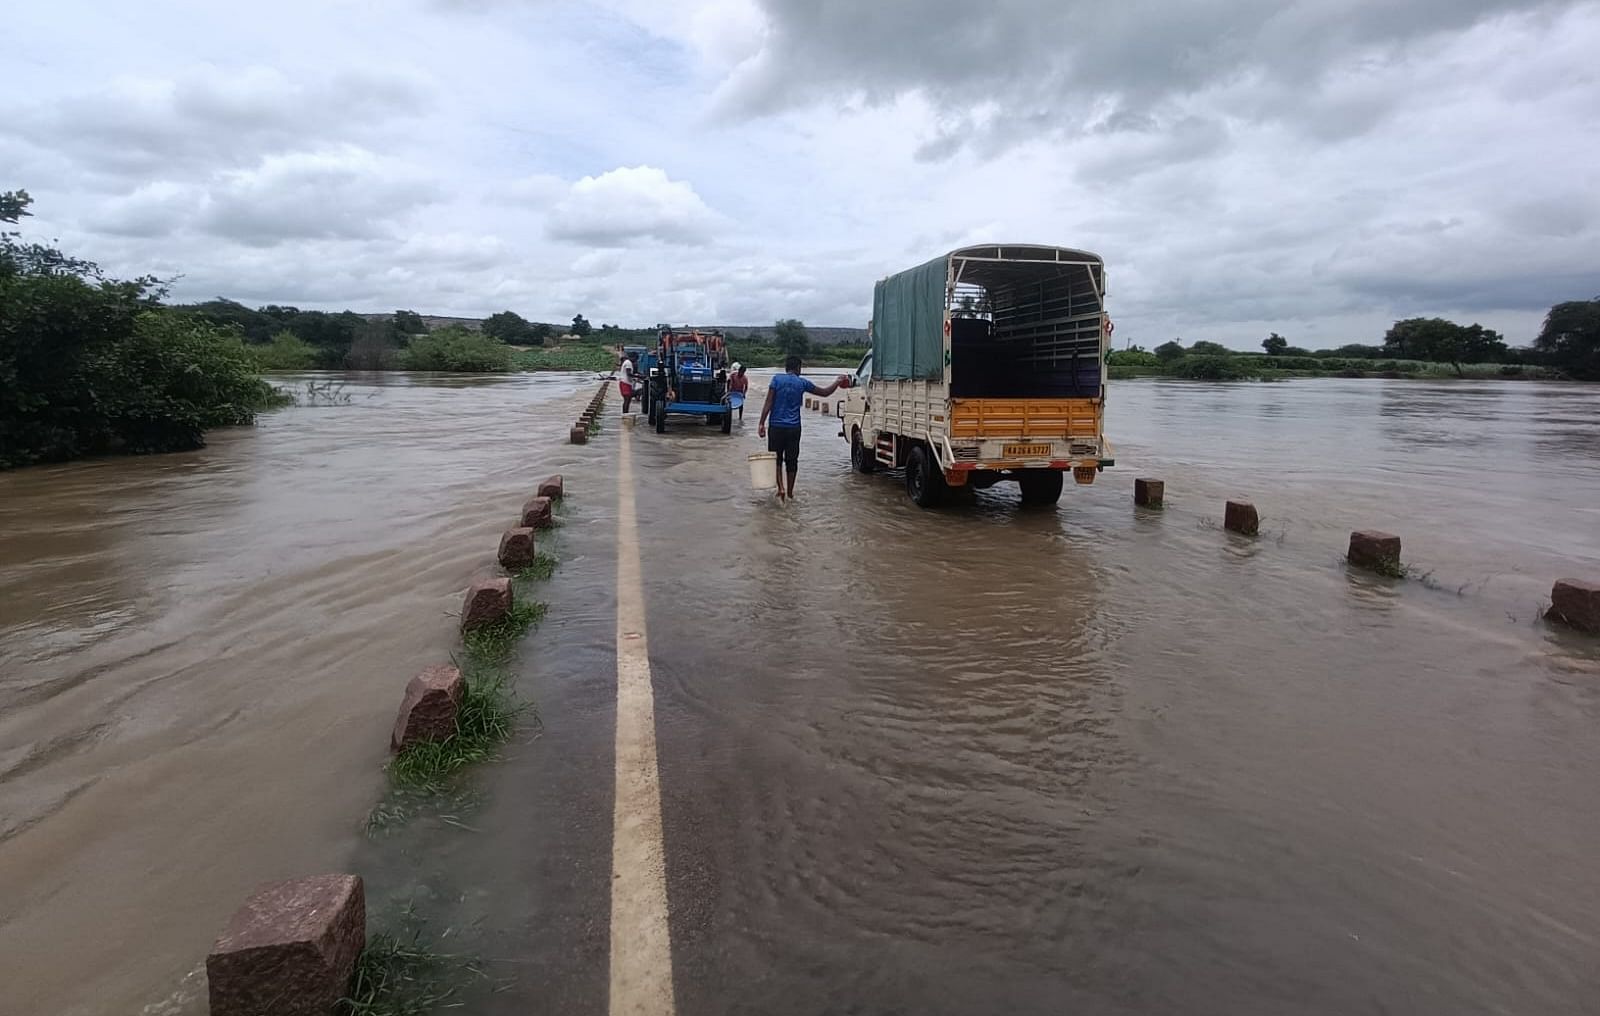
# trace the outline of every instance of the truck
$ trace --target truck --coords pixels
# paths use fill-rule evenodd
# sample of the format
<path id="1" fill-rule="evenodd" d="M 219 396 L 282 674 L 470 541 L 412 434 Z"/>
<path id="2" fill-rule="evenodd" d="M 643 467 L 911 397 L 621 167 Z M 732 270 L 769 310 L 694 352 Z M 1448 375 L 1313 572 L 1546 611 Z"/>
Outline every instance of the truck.
<path id="1" fill-rule="evenodd" d="M 1056 505 L 1069 470 L 1078 484 L 1092 484 L 1100 471 L 1115 464 L 1103 432 L 1106 385 L 1105 355 L 1112 326 L 1106 314 L 1104 264 L 1097 254 L 1065 247 L 1017 244 L 985 244 L 960 248 L 875 283 L 869 347 L 838 410 L 853 469 L 863 474 L 902 468 L 907 495 L 920 507 L 935 507 L 954 489 L 985 489 L 1005 480 L 1018 483 L 1024 505 Z"/>
<path id="2" fill-rule="evenodd" d="M 668 416 L 672 414 L 702 417 L 707 423 L 720 425 L 722 434 L 731 434 L 732 408 L 727 397 L 727 354 L 725 337 L 718 330 L 677 329 L 664 325 L 659 327 L 657 348 L 646 354 L 641 365 L 645 377 L 644 410 L 650 423 L 658 433 L 666 432 Z"/>

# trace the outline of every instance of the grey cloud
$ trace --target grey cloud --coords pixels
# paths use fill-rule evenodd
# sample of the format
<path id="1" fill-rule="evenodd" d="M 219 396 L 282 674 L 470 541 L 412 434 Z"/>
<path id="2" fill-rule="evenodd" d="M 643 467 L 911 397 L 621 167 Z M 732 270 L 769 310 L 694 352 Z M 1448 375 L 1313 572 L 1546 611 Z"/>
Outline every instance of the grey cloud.
<path id="1" fill-rule="evenodd" d="M 98 90 L 34 104 L 13 102 L 0 122 L 0 130 L 42 148 L 66 154 L 90 171 L 117 176 L 173 175 L 197 168 L 249 165 L 264 155 L 289 148 L 358 139 L 395 118 L 418 113 L 430 103 L 430 92 L 416 76 L 384 71 L 349 71 L 314 80 L 298 80 L 274 69 L 199 67 L 172 79 L 119 79 Z"/>
<path id="2" fill-rule="evenodd" d="M 993 102 L 1027 120 L 1046 118 L 1059 129 L 1143 129 L 1143 118 L 1164 103 L 1252 75 L 1289 97 L 1313 98 L 1321 76 L 1365 51 L 1394 52 L 1500 14 L 1566 8 L 1581 0 L 1304 0 L 1287 6 L 1279 0 L 1129 0 L 1116 4 L 1078 0 L 998 0 L 975 9 L 968 0 L 899 0 L 819 4 L 812 0 L 759 0 L 768 20 L 767 45 L 726 80 L 720 97 L 725 110 L 740 116 L 767 114 L 846 94 L 879 104 L 916 92 L 946 112 L 965 115 Z M 968 135 L 974 144 L 1008 144 L 1020 135 L 1001 121 Z M 1338 111 L 1350 130 L 1372 117 L 1381 104 L 1374 100 Z M 944 156 L 960 145 L 944 133 L 924 147 L 926 157 Z M 1097 100 L 1116 108 L 1108 119 L 1093 115 Z M 1291 116 L 1300 103 L 1285 100 L 1275 114 Z"/>

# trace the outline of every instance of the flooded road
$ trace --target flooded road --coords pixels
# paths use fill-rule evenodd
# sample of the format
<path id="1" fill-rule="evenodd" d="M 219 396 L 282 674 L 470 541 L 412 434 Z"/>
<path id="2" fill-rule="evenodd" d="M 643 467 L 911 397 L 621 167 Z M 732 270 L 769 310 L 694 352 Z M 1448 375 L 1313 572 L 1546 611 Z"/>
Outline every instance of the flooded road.
<path id="1" fill-rule="evenodd" d="M 1600 646 L 1545 627 L 1535 616 L 1557 576 L 1600 574 L 1600 390 L 1547 384 L 1308 381 L 1279 384 L 1115 383 L 1107 422 L 1119 465 L 1090 488 L 1068 486 L 1058 511 L 1021 511 L 1010 484 L 933 514 L 912 507 L 895 475 L 855 476 L 834 421 L 807 414 L 798 503 L 782 509 L 750 491 L 743 456 L 756 448 L 754 412 L 732 438 L 687 422 L 665 435 L 611 426 L 584 450 L 556 444 L 568 413 L 517 413 L 576 390 L 524 380 L 467 390 L 385 388 L 369 411 L 297 410 L 190 455 L 0 475 L 1 897 L 9 901 L 0 946 L 35 1011 L 108 1012 L 196 963 L 226 912 L 256 880 L 351 863 L 367 877 L 375 916 L 411 905 L 491 972 L 467 996 L 468 1013 L 602 1013 L 608 1010 L 620 485 L 634 497 L 654 703 L 674 995 L 678 1013 L 1408 1013 L 1589 1012 L 1600 993 L 1600 882 L 1591 860 L 1600 829 Z M 460 822 L 419 821 L 381 840 L 359 841 L 399 683 L 451 642 L 455 598 L 528 488 L 527 466 L 569 478 L 549 620 L 522 645 L 522 691 L 539 710 L 500 762 L 476 775 L 483 802 Z M 1340 560 L 1350 529 L 1399 532 L 1419 578 L 1401 582 L 1347 573 Z M 1253 541 L 1220 531 L 1223 498 L 1254 500 L 1263 534 Z M 1132 507 L 1135 474 L 1167 481 L 1165 511 Z M 105 980 L 81 984 L 85 948 Z"/>
<path id="2" fill-rule="evenodd" d="M 361 837 L 362 820 L 381 790 L 388 731 L 403 683 L 423 664 L 447 658 L 461 591 L 476 569 L 492 566 L 496 538 L 538 468 L 558 469 L 567 449 L 559 443 L 590 384 L 572 377 L 440 378 L 391 376 L 348 376 L 341 404 L 297 407 L 263 416 L 258 426 L 212 433 L 208 447 L 192 453 L 83 462 L 0 474 L 0 947 L 6 1013 L 82 1014 L 190 1011 L 204 980 L 192 976 L 231 909 L 261 880 L 342 868 Z"/>

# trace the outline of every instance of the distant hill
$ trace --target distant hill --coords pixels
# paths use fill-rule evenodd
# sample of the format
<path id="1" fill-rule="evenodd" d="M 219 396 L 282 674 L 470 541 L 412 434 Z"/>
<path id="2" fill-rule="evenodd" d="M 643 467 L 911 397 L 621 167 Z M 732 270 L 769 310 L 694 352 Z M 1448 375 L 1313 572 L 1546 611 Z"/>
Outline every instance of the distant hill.
<path id="1" fill-rule="evenodd" d="M 806 326 L 813 342 L 823 346 L 842 345 L 864 346 L 868 343 L 866 328 Z M 733 338 L 744 339 L 755 333 L 759 333 L 770 341 L 773 337 L 772 325 L 757 326 L 697 325 L 693 327 L 716 329 Z M 482 319 L 421 314 L 422 319 L 430 329 L 455 325 L 474 330 L 481 328 Z M 393 313 L 366 313 L 361 316 L 371 321 L 383 321 L 393 317 Z M 552 322 L 559 334 L 567 329 L 568 324 Z"/>

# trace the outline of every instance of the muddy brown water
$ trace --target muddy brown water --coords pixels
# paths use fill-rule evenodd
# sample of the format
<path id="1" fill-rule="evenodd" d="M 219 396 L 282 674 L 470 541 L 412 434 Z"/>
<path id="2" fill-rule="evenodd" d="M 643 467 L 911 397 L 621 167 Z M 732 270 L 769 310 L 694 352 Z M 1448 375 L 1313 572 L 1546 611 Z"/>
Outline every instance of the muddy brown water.
<path id="1" fill-rule="evenodd" d="M 1006 486 L 932 514 L 911 507 L 894 476 L 851 475 L 836 424 L 808 413 L 799 502 L 782 510 L 747 490 L 754 415 L 729 439 L 702 425 L 631 434 L 654 676 L 676 987 L 680 1012 L 1589 1012 L 1600 995 L 1600 878 L 1591 862 L 1600 824 L 1600 648 L 1536 619 L 1554 577 L 1600 574 L 1600 392 L 1575 385 L 1329 381 L 1237 385 L 1119 382 L 1108 418 L 1119 466 L 1051 512 L 1023 512 Z M 350 408 L 293 410 L 190 456 L 88 463 L 0 476 L 0 899 L 7 988 L 33 1012 L 186 1011 L 189 972 L 230 908 L 258 879 L 352 864 L 371 878 L 375 921 L 411 904 L 493 972 L 467 994 L 470 1012 L 605 1012 L 609 882 L 617 427 L 582 451 L 558 444 L 578 380 L 518 379 L 501 384 L 361 386 Z M 450 644 L 456 593 L 491 553 L 534 463 L 567 473 L 573 489 L 547 623 L 523 646 L 524 691 L 539 707 L 504 759 L 474 778 L 482 799 L 472 812 L 363 841 L 358 821 L 379 794 L 383 739 L 403 677 Z M 1350 529 L 1399 532 L 1418 578 L 1403 583 L 1348 573 L 1339 560 Z M 1219 530 L 1223 499 L 1254 499 L 1264 531 L 1253 541 Z M 1131 506 L 1134 475 L 1164 478 L 1169 505 L 1158 513 Z"/>

